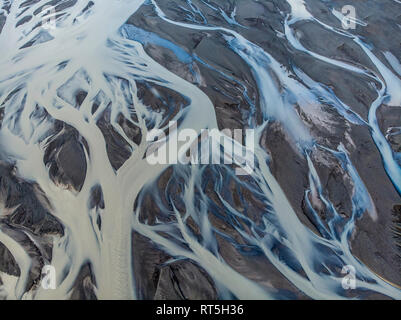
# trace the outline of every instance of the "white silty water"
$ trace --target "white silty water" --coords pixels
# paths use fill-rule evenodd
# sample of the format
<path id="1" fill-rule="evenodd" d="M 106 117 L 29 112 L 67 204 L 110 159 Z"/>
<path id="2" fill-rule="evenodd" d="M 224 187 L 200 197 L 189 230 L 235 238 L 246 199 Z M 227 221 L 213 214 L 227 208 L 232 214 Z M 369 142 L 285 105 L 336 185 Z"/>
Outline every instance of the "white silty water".
<path id="1" fill-rule="evenodd" d="M 341 267 L 348 265 L 355 266 L 359 289 L 379 293 L 395 299 L 401 299 L 401 290 L 373 272 L 352 254 L 349 242 L 356 220 L 366 213 L 375 223 L 377 215 L 372 199 L 342 143 L 334 150 L 317 143 L 294 107 L 299 106 L 305 113 L 313 113 L 322 100 L 352 124 L 369 127 L 373 138 L 382 156 L 384 166 L 395 187 L 401 193 L 401 171 L 386 140 L 377 125 L 376 112 L 385 99 L 388 105 L 401 106 L 401 80 L 375 56 L 371 49 L 358 37 L 324 24 L 312 16 L 302 0 L 287 0 L 292 10 L 285 22 L 285 38 L 293 48 L 346 71 L 362 75 L 382 85 L 377 90 L 378 97 L 371 107 L 368 122 L 364 120 L 325 86 L 308 77 L 301 69 L 287 70 L 267 52 L 232 29 L 210 25 L 201 10 L 189 1 L 183 1 L 192 18 L 189 23 L 174 21 L 164 13 L 156 0 L 104 0 L 80 1 L 57 11 L 57 27 L 49 32 L 40 27 L 45 12 L 39 13 L 47 1 L 43 0 L 21 7 L 22 1 L 2 1 L 7 18 L 0 37 L 0 47 L 3 53 L 0 59 L 0 107 L 5 111 L 0 133 L 0 158 L 14 164 L 19 178 L 38 185 L 48 200 L 52 213 L 64 226 L 64 235 L 53 239 L 52 259 L 48 263 L 64 273 L 57 281 L 56 290 L 45 290 L 38 286 L 28 292 L 26 288 L 31 262 L 23 247 L 0 229 L 0 242 L 5 245 L 14 257 L 21 271 L 19 279 L 4 277 L 7 298 L 68 299 L 82 266 L 89 262 L 96 280 L 95 294 L 100 299 L 137 299 L 136 277 L 132 267 L 132 250 L 131 235 L 133 231 L 151 240 L 153 244 L 175 259 L 187 259 L 202 267 L 214 282 L 220 298 L 259 299 L 287 298 L 281 290 L 246 277 L 224 260 L 219 250 L 218 234 L 234 245 L 240 245 L 229 235 L 224 235 L 214 227 L 209 215 L 218 210 L 227 217 L 226 222 L 241 235 L 249 248 L 257 249 L 286 279 L 307 296 L 318 299 L 344 299 L 349 297 L 342 286 Z M 293 143 L 293 148 L 308 162 L 309 186 L 305 198 L 318 232 L 313 231 L 301 222 L 269 167 L 269 155 L 259 143 L 254 150 L 255 169 L 247 179 L 239 179 L 230 165 L 152 165 L 144 158 L 152 144 L 145 136 L 152 129 L 168 129 L 167 115 L 153 109 L 140 99 L 138 84 L 144 82 L 168 89 L 185 98 L 187 105 L 178 110 L 172 119 L 178 122 L 178 130 L 192 128 L 200 135 L 202 129 L 218 128 L 215 109 L 209 97 L 197 86 L 172 73 L 149 56 L 140 40 L 134 37 L 139 34 L 124 23 L 143 5 L 151 5 L 156 16 L 176 28 L 213 32 L 226 42 L 228 48 L 242 59 L 249 68 L 257 84 L 260 101 L 258 107 L 263 120 L 259 123 L 254 119 L 248 122 L 256 134 L 256 141 L 260 142 L 265 128 L 272 120 L 280 122 Z M 86 175 L 81 191 L 53 182 L 44 161 L 45 152 L 54 136 L 52 130 L 57 119 L 76 129 L 85 141 Z M 292 25 L 303 20 L 313 21 L 342 36 L 352 38 L 362 49 L 376 67 L 379 73 L 319 55 L 306 49 L 294 34 Z M 351 218 L 343 218 L 326 197 L 311 155 L 318 150 L 335 158 L 350 178 L 353 188 Z M 106 141 L 97 123 L 107 108 L 110 112 L 110 123 L 130 147 L 131 155 L 118 170 L 114 169 L 107 154 Z M 263 206 L 259 221 L 255 221 L 247 214 L 238 210 L 227 197 L 224 182 L 227 177 L 253 194 Z M 158 220 L 153 225 L 139 219 L 147 195 L 151 195 L 155 205 L 169 216 L 169 223 Z M 171 170 L 170 185 L 181 181 L 176 194 L 154 192 L 159 178 L 167 170 Z M 128 138 L 118 121 L 120 115 L 140 129 L 142 138 L 138 144 Z M 212 177 L 213 190 L 221 205 L 217 210 L 204 189 L 207 170 Z M 102 191 L 104 208 L 99 212 L 88 205 L 95 187 Z M 229 25 L 244 28 L 235 19 L 236 12 L 228 13 L 205 1 L 211 10 L 218 11 Z M 79 109 L 68 99 L 75 96 L 77 88 L 86 88 L 87 94 Z M 328 218 L 327 227 L 314 209 L 317 202 L 324 208 Z M 386 57 L 395 71 L 400 71 L 399 60 L 387 52 Z M 197 225 L 201 236 L 197 236 L 187 224 L 190 219 Z M 32 16 L 30 21 L 17 25 L 22 16 Z M 168 152 L 169 144 L 165 142 L 159 149 Z M 210 137 L 217 145 L 222 136 Z M 101 227 L 95 223 L 100 213 L 102 221 Z M 91 110 L 95 100 L 98 105 L 97 111 Z M 155 38 L 148 36 L 149 41 L 160 41 Z M 241 158 L 241 148 L 235 158 Z"/>

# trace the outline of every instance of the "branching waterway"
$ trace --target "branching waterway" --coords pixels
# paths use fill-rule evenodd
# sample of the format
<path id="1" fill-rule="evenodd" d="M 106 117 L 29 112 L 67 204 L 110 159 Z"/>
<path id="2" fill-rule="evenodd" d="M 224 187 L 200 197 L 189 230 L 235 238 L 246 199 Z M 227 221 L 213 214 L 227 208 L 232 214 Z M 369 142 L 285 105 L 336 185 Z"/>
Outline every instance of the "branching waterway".
<path id="1" fill-rule="evenodd" d="M 382 52 L 358 32 L 369 25 L 358 19 L 355 31 L 341 28 L 342 14 L 328 1 L 286 0 L 278 8 L 275 1 L 231 1 L 229 10 L 224 1 L 104 0 L 52 1 L 50 11 L 48 1 L 15 1 L 1 1 L 3 27 L 0 34 L 0 163 L 3 169 L 0 200 L 0 241 L 16 271 L 0 270 L 1 296 L 8 299 L 71 299 L 79 290 L 99 299 L 138 299 L 168 296 L 166 272 L 187 273 L 178 283 L 182 295 L 191 290 L 210 293 L 200 298 L 277 299 L 307 297 L 318 299 L 338 299 L 361 298 L 376 294 L 397 299 L 401 298 L 401 289 L 383 273 L 357 254 L 351 244 L 358 235 L 358 221 L 364 221 L 374 228 L 382 225 L 383 211 L 376 202 L 385 201 L 371 193 L 365 181 L 376 178 L 362 173 L 351 153 L 365 148 L 355 130 L 364 130 L 377 156 L 375 161 L 387 186 L 396 195 L 401 192 L 401 173 L 398 154 L 388 139 L 399 134 L 395 125 L 384 133 L 377 116 L 382 107 L 401 108 L 400 57 L 390 51 Z M 229 151 L 232 164 L 203 164 L 149 163 L 149 150 L 169 153 L 174 133 L 186 129 L 196 133 L 189 142 L 177 141 L 181 158 L 202 135 L 203 129 L 216 130 L 207 139 L 215 147 L 213 152 Z M 281 161 L 270 148 L 275 127 L 287 141 L 288 152 L 282 152 L 279 157 L 300 159 L 303 175 L 298 206 L 274 170 Z M 243 10 L 254 10 L 250 3 L 256 6 L 275 4 L 274 16 L 281 32 L 272 24 L 269 30 L 291 55 L 282 59 L 261 40 L 249 36 L 252 28 Z M 320 81 L 309 70 L 319 63 L 346 76 L 357 78 L 371 96 L 363 113 L 340 90 Z M 308 30 L 314 28 L 349 45 L 363 57 L 360 62 L 329 55 L 301 39 Z M 332 197 L 322 166 L 334 168 L 340 184 L 345 186 L 343 209 Z M 55 289 L 49 290 L 40 285 L 40 269 L 45 265 L 54 266 L 57 276 Z M 236 174 L 250 145 L 246 132 L 253 134 L 252 169 L 241 175 Z M 354 267 L 357 285 L 353 291 L 344 287 L 344 266 Z M 231 129 L 241 129 L 245 133 L 241 145 L 222 131 L 232 117 Z M 182 45 L 188 37 L 208 39 L 204 48 Z M 327 6 L 331 20 L 317 16 L 313 3 Z M 148 139 L 149 133 L 170 131 L 163 139 Z M 297 178 L 288 167 L 287 180 L 295 186 Z M 292 57 L 301 55 L 309 62 L 300 65 Z M 222 105 L 220 99 L 234 100 L 238 103 Z M 54 225 L 46 231 L 39 228 L 45 223 Z M 151 289 L 150 280 L 156 273 L 156 285 Z M 393 1 L 394 8 L 401 10 L 399 1 Z M 224 150 L 232 143 L 237 146 L 231 150 Z M 181 45 L 173 40 L 182 38 Z"/>

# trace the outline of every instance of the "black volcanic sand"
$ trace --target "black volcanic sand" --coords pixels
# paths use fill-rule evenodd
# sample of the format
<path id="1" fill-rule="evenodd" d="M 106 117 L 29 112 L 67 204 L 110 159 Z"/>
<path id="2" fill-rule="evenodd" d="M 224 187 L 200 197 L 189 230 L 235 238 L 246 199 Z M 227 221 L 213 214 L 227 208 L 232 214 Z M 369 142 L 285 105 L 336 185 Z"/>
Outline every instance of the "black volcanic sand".
<path id="1" fill-rule="evenodd" d="M 352 252 L 371 269 L 394 283 L 401 284 L 399 251 L 394 240 L 393 227 L 396 213 L 394 208 L 401 200 L 384 170 L 380 155 L 367 128 L 346 123 L 344 118 L 328 106 L 323 112 L 335 123 L 328 128 L 319 126 L 303 116 L 317 142 L 334 149 L 342 142 L 350 153 L 350 157 L 373 199 L 379 218 L 375 224 L 367 214 L 357 222 L 357 228 L 352 240 Z M 222 18 L 199 1 L 194 1 L 206 16 L 209 23 L 234 29 L 269 53 L 279 62 L 290 69 L 294 64 L 315 80 L 332 88 L 336 94 L 366 121 L 370 105 L 376 99 L 376 92 L 366 78 L 337 68 L 296 50 L 277 36 L 277 31 L 284 33 L 282 12 L 289 12 L 289 6 L 282 1 L 246 1 L 213 1 L 229 13 L 237 5 L 237 21 L 248 28 L 229 26 Z M 244 62 L 224 45 L 218 32 L 193 30 L 170 25 L 152 14 L 153 10 L 150 6 L 143 6 L 128 22 L 175 43 L 191 54 L 195 54 L 210 65 L 247 85 L 250 97 L 258 102 L 255 82 Z M 306 160 L 295 151 L 280 124 L 275 122 L 266 129 L 264 144 L 272 156 L 271 168 L 301 221 L 317 233 L 308 217 L 305 206 L 304 192 L 308 187 L 308 170 Z M 368 27 L 362 28 L 358 26 L 356 32 L 366 38 L 376 48 L 375 53 L 387 66 L 391 67 L 380 51 L 390 51 L 397 57 L 401 56 L 401 34 L 397 25 L 401 22 L 397 4 L 389 2 L 367 1 L 353 3 L 360 18 L 369 23 Z M 238 128 L 246 126 L 247 114 L 238 110 L 248 110 L 249 106 L 234 84 L 230 87 L 229 82 L 218 74 L 199 63 L 194 63 L 201 72 L 202 80 L 199 86 L 210 98 L 214 104 L 220 128 Z M 375 67 L 364 53 L 353 41 L 335 34 L 312 22 L 298 22 L 294 29 L 302 34 L 302 44 L 308 49 L 325 56 L 363 66 L 375 71 Z M 338 161 L 317 151 L 313 156 L 317 170 L 328 197 L 343 216 L 350 216 L 352 188 Z M 232 267 L 253 280 L 267 279 L 276 286 L 291 290 L 292 285 L 279 280 L 280 275 L 275 273 L 265 260 L 259 269 L 258 259 L 254 258 L 249 262 L 226 242 L 220 240 L 221 254 Z M 187 67 L 170 58 L 173 54 L 170 50 L 148 44 L 145 49 L 158 62 L 176 74 L 196 84 Z M 332 26 L 341 27 L 341 22 L 331 15 L 330 10 L 325 4 L 318 1 L 307 1 L 307 8 L 322 21 Z M 399 112 L 384 106 L 378 113 L 379 120 L 388 126 L 400 126 Z M 177 8 L 179 1 L 158 4 L 170 19 L 184 22 L 182 11 Z M 222 223 L 211 216 L 211 220 L 216 228 L 229 233 Z M 348 2 L 334 6 L 339 12 Z M 352 137 L 354 145 L 350 144 L 348 137 Z M 147 271 L 155 274 L 156 269 Z"/>
<path id="2" fill-rule="evenodd" d="M 399 249 L 392 231 L 396 221 L 401 221 L 400 198 L 384 170 L 380 155 L 366 127 L 349 124 L 332 108 L 322 107 L 322 114 L 332 121 L 327 127 L 297 110 L 313 136 L 321 144 L 334 149 L 341 142 L 350 153 L 350 157 L 373 199 L 379 217 L 376 223 L 367 214 L 359 221 L 351 243 L 353 253 L 377 274 L 401 286 Z M 193 0 L 202 11 L 210 24 L 231 28 L 262 48 L 290 70 L 294 64 L 315 80 L 331 87 L 336 94 L 366 121 L 370 105 L 377 95 L 366 78 L 333 67 L 296 50 L 276 34 L 284 32 L 283 22 L 291 7 L 283 0 L 252 1 L 248 0 L 227 1 L 217 0 L 211 1 L 230 13 L 237 6 L 237 21 L 245 27 L 231 26 L 219 15 L 200 1 Z M 63 233 L 62 225 L 51 215 L 51 207 L 45 205 L 39 188 L 14 176 L 12 165 L 0 162 L 0 200 L 11 213 L 0 217 L 1 229 L 22 244 L 34 261 L 29 286 L 35 285 L 39 279 L 41 266 L 50 259 L 51 251 L 50 235 Z M 152 242 L 133 231 L 132 237 L 133 253 L 133 266 L 139 299 L 217 299 L 217 293 L 213 282 L 203 269 L 188 260 L 165 264 L 172 258 L 154 246 Z M 126 22 L 175 43 L 190 54 L 195 54 L 214 68 L 227 74 L 246 85 L 249 97 L 258 105 L 259 101 L 256 83 L 248 67 L 240 57 L 227 48 L 220 32 L 192 30 L 171 25 L 156 16 L 151 6 L 145 5 Z M 249 116 L 250 106 L 244 97 L 240 86 L 201 64 L 193 61 L 191 67 L 203 76 L 198 84 L 188 65 L 181 63 L 170 50 L 149 43 L 144 48 L 150 56 L 171 71 L 196 85 L 208 95 L 214 105 L 220 129 L 245 129 Z M 273 121 L 263 134 L 262 144 L 271 156 L 271 169 L 302 223 L 317 233 L 305 205 L 305 190 L 309 187 L 307 161 L 297 151 L 280 123 Z M 374 53 L 390 68 L 381 51 L 391 51 L 397 58 L 401 57 L 400 6 L 389 0 L 346 1 L 337 1 L 334 6 L 337 10 L 350 3 L 356 7 L 358 17 L 368 23 L 367 27 L 357 27 L 356 33 L 363 36 L 375 48 Z M 85 142 L 75 129 L 61 123 L 55 123 L 57 135 L 51 142 L 44 161 L 50 168 L 50 176 L 56 182 L 80 191 L 86 171 L 84 150 Z M 217 236 L 221 255 L 230 266 L 248 278 L 269 287 L 279 288 L 291 298 L 303 299 L 308 298 L 297 289 L 262 255 L 244 255 L 222 237 Z M 325 56 L 361 65 L 376 71 L 369 59 L 353 41 L 337 35 L 312 22 L 299 22 L 295 26 L 305 48 Z M 352 188 L 345 173 L 336 159 L 320 150 L 316 150 L 311 156 L 328 197 L 343 216 L 350 217 Z M 98 124 L 106 139 L 109 158 L 114 168 L 118 169 L 130 155 L 129 147 L 114 130 L 109 122 L 109 115 L 106 110 Z M 260 212 L 266 208 L 250 192 L 235 186 L 235 182 L 227 178 L 225 185 L 231 204 L 240 210 L 244 206 L 239 197 L 245 197 L 249 215 L 255 222 L 260 218 Z M 222 206 L 209 183 L 204 189 L 217 209 L 208 216 L 214 227 L 244 245 L 246 241 L 215 212 L 223 215 Z M 90 266 L 85 264 L 76 282 L 72 299 L 95 299 L 93 286 L 96 282 L 92 275 Z M 341 27 L 340 22 L 332 15 L 326 1 L 306 0 L 308 10 L 322 21 L 332 26 Z M 141 209 L 141 220 L 153 224 L 156 220 L 168 222 L 174 218 L 160 210 L 150 196 Z M 393 127 L 400 126 L 400 109 L 384 106 L 378 112 L 379 124 L 384 133 Z M 158 3 L 169 18 L 178 21 L 185 21 L 185 13 L 178 5 L 186 7 L 185 1 L 171 0 Z M 18 276 L 19 269 L 9 251 L 0 244 L 0 271 Z M 139 86 L 141 98 L 155 110 L 166 109 L 161 100 L 153 96 L 145 82 Z M 138 144 L 142 135 L 139 130 L 121 117 L 120 122 L 126 134 Z M 163 97 L 172 99 L 179 105 L 186 105 L 176 93 L 157 88 Z M 172 170 L 168 170 L 158 181 L 161 197 L 171 177 Z M 388 139 L 395 152 L 401 151 L 401 138 L 394 136 Z M 94 190 L 93 205 L 102 205 L 101 193 Z M 76 101 L 78 108 L 85 95 L 84 91 L 77 93 Z M 195 234 L 199 234 L 198 228 L 192 220 L 187 224 Z M 23 233 L 28 232 L 40 245 L 40 249 Z M 177 183 L 173 192 L 179 193 L 183 191 Z M 4 22 L 4 16 L 0 15 L 0 31 Z M 168 110 L 171 118 L 177 110 Z M 0 125 L 3 116 L 0 109 Z M 65 5 L 74 5 L 73 0 Z M 207 171 L 212 178 L 214 172 Z M 384 298 L 376 295 L 367 297 Z M 325 219 L 323 211 L 320 218 Z"/>

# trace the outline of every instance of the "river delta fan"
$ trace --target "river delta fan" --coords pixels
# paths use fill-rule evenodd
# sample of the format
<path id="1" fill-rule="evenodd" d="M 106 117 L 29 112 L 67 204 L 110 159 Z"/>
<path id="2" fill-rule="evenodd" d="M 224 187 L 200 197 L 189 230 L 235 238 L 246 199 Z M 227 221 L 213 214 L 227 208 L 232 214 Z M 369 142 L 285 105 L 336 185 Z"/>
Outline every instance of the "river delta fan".
<path id="1" fill-rule="evenodd" d="M 1 1 L 0 28 L 0 125 L 0 297 L 6 299 L 336 299 L 401 298 L 397 234 L 400 217 L 401 172 L 399 162 L 400 145 L 401 67 L 399 1 L 349 1 L 358 16 L 344 27 L 344 10 L 333 1 L 307 0 L 232 0 L 156 0 L 28 1 Z M 162 313 L 188 315 L 190 309 L 163 306 Z M 208 159 L 194 156 L 194 148 L 210 152 Z"/>

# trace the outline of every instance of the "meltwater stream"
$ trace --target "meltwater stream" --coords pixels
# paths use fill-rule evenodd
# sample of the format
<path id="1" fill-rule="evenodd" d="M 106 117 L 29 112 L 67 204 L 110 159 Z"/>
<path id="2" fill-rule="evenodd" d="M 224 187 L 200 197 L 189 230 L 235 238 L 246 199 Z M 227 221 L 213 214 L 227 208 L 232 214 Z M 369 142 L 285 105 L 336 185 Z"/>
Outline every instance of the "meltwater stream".
<path id="1" fill-rule="evenodd" d="M 401 193 L 401 171 L 396 157 L 379 126 L 376 114 L 382 104 L 401 107 L 401 81 L 396 72 L 400 62 L 390 52 L 386 55 L 395 72 L 381 62 L 370 47 L 358 35 L 327 24 L 314 17 L 302 0 L 287 0 L 289 12 L 282 12 L 284 32 L 281 37 L 288 47 L 332 66 L 362 77 L 377 90 L 377 97 L 370 107 L 366 120 L 338 97 L 331 88 L 315 80 L 300 66 L 286 67 L 260 46 L 239 32 L 248 28 L 237 20 L 238 11 L 226 12 L 218 1 L 170 1 L 185 13 L 185 20 L 172 19 L 163 8 L 170 5 L 164 0 L 126 0 L 58 1 L 54 11 L 47 10 L 47 1 L 2 1 L 2 12 L 6 20 L 0 35 L 0 107 L 3 113 L 0 134 L 0 164 L 12 166 L 15 178 L 33 185 L 47 211 L 62 225 L 62 233 L 46 235 L 52 250 L 44 262 L 57 270 L 56 289 L 46 291 L 32 275 L 36 261 L 12 230 L 15 226 L 0 222 L 0 242 L 8 249 L 19 268 L 18 276 L 0 272 L 2 297 L 9 299 L 70 299 L 84 266 L 90 265 L 93 292 L 97 299 L 127 299 L 144 298 L 139 285 L 142 280 L 134 265 L 147 263 L 137 260 L 134 234 L 142 236 L 166 256 L 163 266 L 189 260 L 210 278 L 218 299 L 291 299 L 293 294 L 261 276 L 249 276 L 229 261 L 223 251 L 223 241 L 244 257 L 254 255 L 268 262 L 297 292 L 314 299 L 362 298 L 366 293 L 377 293 L 395 299 L 401 298 L 401 289 L 375 272 L 353 254 L 350 243 L 358 220 L 367 214 L 372 224 L 377 223 L 379 213 L 344 144 L 339 142 L 334 148 L 318 141 L 300 114 L 331 125 L 321 108 L 323 104 L 345 119 L 348 124 L 368 128 L 382 158 L 383 165 L 396 190 Z M 185 144 L 180 142 L 178 147 L 189 148 L 201 135 L 202 129 L 218 129 L 218 117 L 212 100 L 201 88 L 202 73 L 195 63 L 236 84 L 249 107 L 246 127 L 255 131 L 254 169 L 245 176 L 236 176 L 235 165 L 242 163 L 243 153 L 250 145 L 234 148 L 233 165 L 205 165 L 150 164 L 146 156 L 155 143 L 146 138 L 151 131 L 166 132 L 174 121 L 179 125 L 176 130 L 193 129 L 199 135 Z M 247 83 L 238 80 L 163 37 L 127 23 L 137 12 L 145 7 L 161 22 L 176 30 L 212 35 L 247 66 L 256 85 L 254 99 L 250 96 Z M 279 123 L 292 145 L 294 152 L 304 159 L 308 172 L 304 200 L 312 227 L 301 221 L 271 169 L 272 157 L 263 144 L 267 129 L 272 122 Z M 375 69 L 333 59 L 307 49 L 297 37 L 294 26 L 304 21 L 319 25 L 334 34 L 354 41 L 371 61 Z M 81 169 L 82 185 L 76 187 L 52 176 L 50 166 L 45 160 L 56 140 L 66 133 L 68 127 L 76 131 L 85 157 Z M 351 186 L 350 211 L 347 216 L 339 212 L 329 198 L 316 168 L 317 153 L 336 161 Z M 195 81 L 184 79 L 157 62 L 146 49 L 148 44 L 169 50 L 183 66 L 188 66 Z M 116 133 L 127 155 L 119 166 L 114 165 L 102 124 L 105 120 L 109 129 Z M 342 269 L 346 266 L 354 266 L 358 287 L 355 295 L 344 289 Z M 146 97 L 145 89 L 159 100 L 166 91 L 172 96 L 164 106 L 155 107 Z M 26 227 L 18 231 L 32 241 L 40 252 L 46 251 L 42 242 Z M 220 133 L 209 137 L 211 143 L 223 148 L 232 139 Z M 224 28 L 211 21 L 200 5 L 225 21 Z M 169 152 L 171 134 L 158 145 L 158 152 Z M 53 15 L 56 27 L 52 29 L 43 29 L 42 22 Z M 5 220 L 16 208 L 0 207 L 0 217 Z M 126 131 L 127 125 L 141 133 L 134 138 Z M 79 104 L 76 99 L 78 92 L 85 92 Z M 91 204 L 96 194 L 99 199 L 96 205 Z M 230 192 L 240 192 L 239 200 Z M 64 129 L 55 130 L 61 122 Z M 340 14 L 333 9 L 333 17 Z"/>

